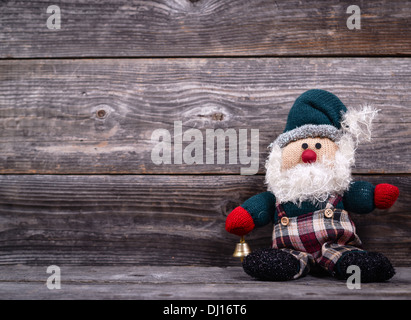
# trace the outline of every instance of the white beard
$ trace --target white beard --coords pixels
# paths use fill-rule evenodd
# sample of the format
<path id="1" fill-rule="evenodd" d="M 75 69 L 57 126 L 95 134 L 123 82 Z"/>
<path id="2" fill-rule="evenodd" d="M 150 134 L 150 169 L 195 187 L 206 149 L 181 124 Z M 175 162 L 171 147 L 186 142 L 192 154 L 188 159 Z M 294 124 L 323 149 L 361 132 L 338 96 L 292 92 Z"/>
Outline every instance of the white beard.
<path id="1" fill-rule="evenodd" d="M 336 152 L 334 161 L 325 160 L 321 163 L 317 162 L 310 164 L 299 164 L 289 170 L 281 170 L 282 154 L 282 150 L 277 144 L 273 143 L 272 150 L 266 163 L 266 182 L 268 189 L 276 196 L 276 201 L 281 203 L 292 202 L 298 205 L 305 201 L 309 201 L 316 204 L 326 201 L 331 194 L 338 194 L 342 195 L 349 187 L 352 180 L 351 173 L 351 168 L 354 164 L 355 143 L 349 134 L 344 134 L 337 143 L 338 149 Z"/>

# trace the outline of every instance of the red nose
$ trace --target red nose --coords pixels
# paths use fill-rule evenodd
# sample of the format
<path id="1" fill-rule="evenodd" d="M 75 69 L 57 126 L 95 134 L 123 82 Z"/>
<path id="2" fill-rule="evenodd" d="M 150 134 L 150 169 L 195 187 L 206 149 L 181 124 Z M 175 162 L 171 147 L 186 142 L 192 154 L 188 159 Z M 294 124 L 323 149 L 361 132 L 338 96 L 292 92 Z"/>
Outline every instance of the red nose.
<path id="1" fill-rule="evenodd" d="M 302 161 L 305 163 L 314 163 L 316 161 L 317 157 L 316 153 L 314 151 L 307 149 L 302 154 Z"/>

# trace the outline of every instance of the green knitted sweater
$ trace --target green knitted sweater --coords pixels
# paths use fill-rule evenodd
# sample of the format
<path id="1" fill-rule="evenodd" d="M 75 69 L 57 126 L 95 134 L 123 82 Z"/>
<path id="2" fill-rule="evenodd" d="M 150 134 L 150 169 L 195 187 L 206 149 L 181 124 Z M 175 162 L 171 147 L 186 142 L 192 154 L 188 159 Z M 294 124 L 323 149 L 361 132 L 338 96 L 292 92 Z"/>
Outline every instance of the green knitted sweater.
<path id="1" fill-rule="evenodd" d="M 348 191 L 345 192 L 343 196 L 343 201 L 338 204 L 337 208 L 356 213 L 369 213 L 375 209 L 374 198 L 374 191 L 375 187 L 370 183 L 363 181 L 356 181 L 351 184 Z M 274 195 L 270 192 L 263 192 L 252 197 L 245 201 L 241 206 L 252 216 L 255 226 L 258 227 L 263 226 L 271 222 L 276 223 L 278 219 L 276 209 L 276 200 Z M 299 206 L 291 202 L 283 203 L 282 205 L 288 217 L 294 217 L 309 213 L 321 209 L 320 205 L 315 205 L 308 201 L 306 201 Z"/>

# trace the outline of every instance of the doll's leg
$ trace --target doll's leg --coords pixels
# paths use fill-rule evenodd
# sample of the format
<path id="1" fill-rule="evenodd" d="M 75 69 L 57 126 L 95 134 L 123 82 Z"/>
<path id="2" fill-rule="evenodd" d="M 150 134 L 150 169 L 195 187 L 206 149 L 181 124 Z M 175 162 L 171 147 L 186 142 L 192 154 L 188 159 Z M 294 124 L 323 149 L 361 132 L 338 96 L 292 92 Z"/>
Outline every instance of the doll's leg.
<path id="1" fill-rule="evenodd" d="M 368 282 L 382 282 L 388 280 L 394 276 L 395 271 L 389 260 L 385 256 L 380 253 L 375 252 L 359 251 L 354 251 L 343 254 L 341 258 L 337 261 L 335 269 L 335 276 L 340 279 L 346 279 L 352 274 L 347 273 L 347 269 L 350 265 L 354 265 L 359 267 L 361 271 L 361 282 L 365 283 Z"/>
<path id="2" fill-rule="evenodd" d="M 344 254 L 351 252 L 363 252 L 363 250 L 353 246 L 337 244 L 338 243 L 324 243 L 322 247 L 321 254 L 316 260 L 319 266 L 320 266 L 330 273 L 331 275 L 336 276 L 336 265 L 340 258 L 341 259 Z"/>
<path id="3" fill-rule="evenodd" d="M 243 265 L 244 271 L 251 276 L 260 280 L 281 281 L 296 279 L 305 275 L 309 272 L 310 264 L 313 260 L 312 256 L 310 254 L 289 249 L 275 249 L 267 248 L 265 249 L 256 250 L 244 258 Z"/>
<path id="4" fill-rule="evenodd" d="M 317 260 L 318 264 L 328 271 L 332 275 L 339 279 L 347 279 L 351 274 L 347 273 L 347 269 L 351 264 L 359 267 L 361 271 L 361 282 L 380 282 L 390 279 L 395 273 L 394 269 L 388 259 L 380 253 L 370 252 L 365 251 L 353 246 L 345 245 L 341 245 L 333 243 L 325 243 L 322 248 L 322 256 Z"/>

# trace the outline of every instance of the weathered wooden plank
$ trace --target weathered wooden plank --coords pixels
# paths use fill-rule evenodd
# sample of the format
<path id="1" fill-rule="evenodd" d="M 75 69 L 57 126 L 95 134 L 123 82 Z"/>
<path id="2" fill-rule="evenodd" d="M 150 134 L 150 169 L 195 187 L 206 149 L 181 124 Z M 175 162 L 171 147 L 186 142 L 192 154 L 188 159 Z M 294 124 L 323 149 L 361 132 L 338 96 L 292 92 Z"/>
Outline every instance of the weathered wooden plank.
<path id="1" fill-rule="evenodd" d="M 298 280 L 286 282 L 269 282 L 255 281 L 246 275 L 240 267 L 217 268 L 213 267 L 169 267 L 147 266 L 84 267 L 60 266 L 61 274 L 61 290 L 49 290 L 46 285 L 47 278 L 51 275 L 46 273 L 46 267 L 20 266 L 1 266 L 0 271 L 0 282 L 1 286 L 0 299 L 5 300 L 20 299 L 120 299 L 155 300 L 177 300 L 181 299 L 192 300 L 257 300 L 318 299 L 326 300 L 355 299 L 411 299 L 411 293 L 410 268 L 396 268 L 397 273 L 389 282 L 381 283 L 361 283 L 361 290 L 349 290 L 345 282 L 336 280 L 330 277 L 314 277 L 309 275 Z M 164 302 L 164 307 L 157 305 L 149 310 L 151 315 L 161 315 L 165 307 L 170 307 L 170 303 Z M 252 309 L 247 302 L 243 301 L 240 305 L 245 305 L 248 314 L 254 314 L 259 310 Z M 197 315 L 207 313 L 207 304 L 204 308 L 198 308 Z M 206 309 L 202 313 L 199 309 Z"/>
<path id="2" fill-rule="evenodd" d="M 265 58 L 257 59 L 114 59 L 0 61 L 0 173 L 29 173 L 48 174 L 165 173 L 239 173 L 241 168 L 248 168 L 250 164 L 241 164 L 237 155 L 237 164 L 229 164 L 228 153 L 224 164 L 206 164 L 206 130 L 233 129 L 238 138 L 240 129 L 246 129 L 249 138 L 252 129 L 259 129 L 259 172 L 263 173 L 268 144 L 283 131 L 288 112 L 296 98 L 307 89 L 320 88 L 332 91 L 350 108 L 369 102 L 382 111 L 376 123 L 373 143 L 361 145 L 358 151 L 355 173 L 407 173 L 411 171 L 411 80 L 411 59 L 385 58 Z M 150 155 L 157 142 L 150 140 L 155 129 L 164 129 L 170 132 L 174 144 L 174 126 L 175 121 L 182 123 L 182 132 L 192 128 L 201 130 L 203 142 L 203 164 L 189 165 L 184 162 L 177 164 L 173 156 L 171 164 L 155 165 Z M 182 144 L 183 150 L 191 141 Z"/>
<path id="3" fill-rule="evenodd" d="M 398 55 L 411 54 L 411 36 L 409 30 L 409 18 L 411 14 L 411 3 L 405 0 L 361 2 L 361 30 L 349 30 L 347 26 L 347 8 L 354 3 L 348 0 L 338 1 L 237 0 L 205 0 L 195 1 L 183 0 L 131 1 L 69 0 L 57 1 L 61 11 L 61 30 L 49 30 L 46 23 L 51 14 L 47 12 L 47 6 L 57 4 L 54 0 L 38 1 L 17 1 L 3 0 L 0 4 L 0 57 L 107 57 L 120 56 L 124 57 L 238 55 L 291 55 L 295 56 L 312 55 Z"/>
<path id="4" fill-rule="evenodd" d="M 116 176 L 14 175 L 1 175 L 0 180 L 0 264 L 61 265 L 181 265 L 224 266 L 237 265 L 239 261 L 231 256 L 238 238 L 227 233 L 224 228 L 225 217 L 235 207 L 254 194 L 264 191 L 263 176 L 242 176 L 226 175 L 221 176 L 159 175 Z M 383 252 L 398 266 L 411 266 L 410 256 L 411 222 L 408 201 L 411 195 L 410 176 L 360 176 L 356 177 L 375 183 L 391 183 L 399 187 L 401 194 L 397 203 L 388 211 L 377 210 L 369 215 L 352 215 L 366 249 Z M 252 232 L 248 239 L 253 249 L 270 245 L 272 227 L 268 226 Z"/>

